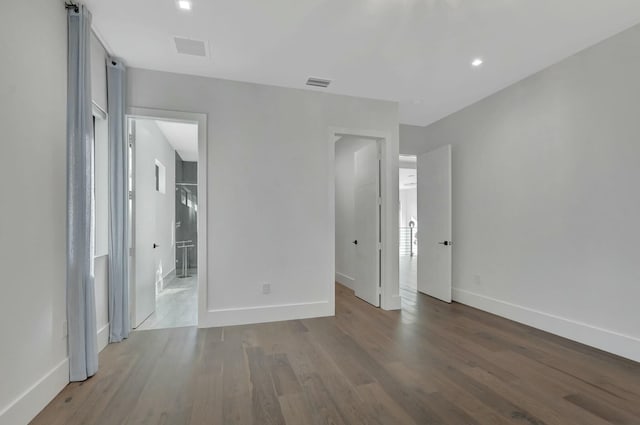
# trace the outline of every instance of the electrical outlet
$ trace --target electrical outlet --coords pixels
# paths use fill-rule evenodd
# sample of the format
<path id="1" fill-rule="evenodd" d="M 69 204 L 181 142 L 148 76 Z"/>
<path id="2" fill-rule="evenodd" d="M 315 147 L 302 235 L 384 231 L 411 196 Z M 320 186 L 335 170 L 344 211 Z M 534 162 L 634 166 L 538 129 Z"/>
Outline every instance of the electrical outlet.
<path id="1" fill-rule="evenodd" d="M 262 286 L 262 292 L 265 296 L 266 295 L 271 293 L 271 287 L 270 283 L 263 283 Z"/>
<path id="2" fill-rule="evenodd" d="M 64 338 L 68 336 L 68 324 L 66 320 L 65 319 L 62 323 L 62 338 Z"/>

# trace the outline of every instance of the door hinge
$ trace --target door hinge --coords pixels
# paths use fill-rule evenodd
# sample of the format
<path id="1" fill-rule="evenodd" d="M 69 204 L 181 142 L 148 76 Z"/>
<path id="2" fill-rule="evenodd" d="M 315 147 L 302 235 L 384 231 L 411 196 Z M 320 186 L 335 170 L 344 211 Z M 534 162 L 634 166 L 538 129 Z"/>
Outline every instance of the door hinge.
<path id="1" fill-rule="evenodd" d="M 133 256 L 133 253 L 134 251 L 132 247 L 130 247 L 129 250 L 129 256 Z"/>
<path id="2" fill-rule="evenodd" d="M 128 199 L 131 200 L 133 199 L 133 191 L 129 191 L 128 194 Z"/>
<path id="3" fill-rule="evenodd" d="M 382 244 L 381 242 L 377 242 L 376 245 L 378 250 L 381 251 L 382 251 Z"/>

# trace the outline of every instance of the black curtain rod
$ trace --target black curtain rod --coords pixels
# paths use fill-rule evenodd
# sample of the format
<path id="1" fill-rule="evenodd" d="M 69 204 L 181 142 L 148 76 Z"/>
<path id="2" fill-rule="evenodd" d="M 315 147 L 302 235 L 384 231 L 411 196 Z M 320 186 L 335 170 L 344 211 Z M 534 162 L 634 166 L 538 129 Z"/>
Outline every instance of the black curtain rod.
<path id="1" fill-rule="evenodd" d="M 65 1 L 65 8 L 68 9 L 73 9 L 77 14 L 79 11 L 79 7 L 77 4 L 71 3 L 66 3 Z"/>

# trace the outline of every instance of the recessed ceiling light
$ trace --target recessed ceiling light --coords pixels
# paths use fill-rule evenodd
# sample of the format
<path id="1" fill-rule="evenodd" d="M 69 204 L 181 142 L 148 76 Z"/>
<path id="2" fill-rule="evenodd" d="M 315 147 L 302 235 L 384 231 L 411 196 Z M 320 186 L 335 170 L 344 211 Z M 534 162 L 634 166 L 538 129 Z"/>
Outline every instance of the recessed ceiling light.
<path id="1" fill-rule="evenodd" d="M 483 60 L 479 58 L 475 58 L 471 63 L 472 66 L 474 67 L 478 67 L 482 65 L 483 64 Z"/>
<path id="2" fill-rule="evenodd" d="M 192 6 L 191 1 L 187 0 L 179 0 L 178 3 L 179 8 L 183 10 L 191 10 Z"/>

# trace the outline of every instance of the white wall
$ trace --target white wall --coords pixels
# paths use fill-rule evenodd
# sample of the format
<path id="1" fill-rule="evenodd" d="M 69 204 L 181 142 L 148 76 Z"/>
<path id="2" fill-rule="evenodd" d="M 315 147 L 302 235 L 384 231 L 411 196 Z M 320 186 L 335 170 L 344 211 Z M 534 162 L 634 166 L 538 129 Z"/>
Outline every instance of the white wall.
<path id="1" fill-rule="evenodd" d="M 376 143 L 373 140 L 350 136 L 346 136 L 339 139 L 335 145 L 335 265 L 336 281 L 352 289 L 354 283 L 356 254 L 353 242 L 356 238 L 355 225 L 355 152 L 369 143 Z"/>
<path id="2" fill-rule="evenodd" d="M 63 332 L 63 323 L 66 317 L 65 289 L 66 203 L 66 141 L 67 24 L 63 1 L 34 0 L 26 2 L 4 2 L 0 16 L 0 54 L 4 60 L 0 80 L 0 183 L 3 199 L 0 212 L 0 268 L 3 274 L 0 309 L 0 425 L 18 425 L 27 423 L 68 381 L 67 342 Z M 28 17 L 28 26 L 23 20 Z"/>
<path id="3" fill-rule="evenodd" d="M 329 127 L 376 130 L 388 134 L 387 152 L 389 172 L 383 188 L 389 191 L 391 198 L 397 199 L 398 120 L 396 103 L 330 95 L 322 93 L 135 69 L 128 71 L 128 106 L 207 113 L 208 117 L 208 236 L 208 264 L 207 311 L 200 311 L 200 324 L 204 326 L 277 320 L 333 314 L 334 251 L 333 196 L 327 196 L 334 181 L 333 168 L 329 147 Z M 396 288 L 388 288 L 388 298 L 399 302 L 397 284 L 397 253 L 394 247 L 395 261 L 386 271 L 387 278 L 396 282 Z M 391 245 L 397 246 L 397 202 L 385 212 L 393 218 L 393 225 L 385 236 Z M 262 295 L 262 282 L 271 282 L 271 295 Z"/>
<path id="4" fill-rule="evenodd" d="M 426 128 L 420 145 L 403 144 L 402 153 L 420 153 L 445 144 L 453 144 L 453 281 L 456 300 L 640 361 L 640 265 L 638 253 L 640 205 L 638 186 L 640 179 L 640 55 L 640 25 L 537 74 Z"/>
<path id="5" fill-rule="evenodd" d="M 412 155 L 417 152 L 421 152 L 424 148 L 425 132 L 425 127 L 402 124 L 399 127 L 399 151 L 401 155 Z M 402 166 L 409 169 L 411 164 L 404 164 Z M 413 162 L 413 167 L 414 169 L 417 163 Z"/>

